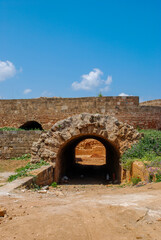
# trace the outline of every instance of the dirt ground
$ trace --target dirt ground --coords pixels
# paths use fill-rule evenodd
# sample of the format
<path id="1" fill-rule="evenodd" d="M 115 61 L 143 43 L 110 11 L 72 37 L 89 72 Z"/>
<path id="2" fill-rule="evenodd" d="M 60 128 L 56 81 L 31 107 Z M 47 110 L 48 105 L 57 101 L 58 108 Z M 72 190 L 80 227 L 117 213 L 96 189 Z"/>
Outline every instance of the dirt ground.
<path id="1" fill-rule="evenodd" d="M 6 160 L 0 159 L 0 173 L 3 172 L 7 172 L 5 171 L 10 172 L 12 172 L 16 170 L 16 169 L 24 166 L 29 162 L 30 162 L 30 159 L 17 160 L 13 159 L 15 160 L 9 159 Z"/>
<path id="2" fill-rule="evenodd" d="M 7 214 L 4 218 L 0 218 L 0 239 L 5 240 L 65 240 L 132 240 L 136 239 L 153 240 L 161 240 L 161 183 L 152 183 L 139 187 L 126 187 L 122 188 L 117 186 L 105 185 L 65 185 L 55 188 L 50 188 L 45 193 L 34 191 L 21 189 L 9 194 L 7 193 L 0 194 L 0 206 L 6 208 Z"/>

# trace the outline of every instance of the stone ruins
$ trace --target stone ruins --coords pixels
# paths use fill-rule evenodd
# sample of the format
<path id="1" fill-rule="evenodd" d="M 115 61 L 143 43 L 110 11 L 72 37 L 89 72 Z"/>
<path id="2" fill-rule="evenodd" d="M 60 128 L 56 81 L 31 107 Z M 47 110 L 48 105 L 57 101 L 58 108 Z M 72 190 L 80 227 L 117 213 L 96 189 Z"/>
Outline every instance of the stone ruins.
<path id="1" fill-rule="evenodd" d="M 67 175 L 70 170 L 75 166 L 75 148 L 81 141 L 85 139 L 92 138 L 97 140 L 101 142 L 104 146 L 106 150 L 106 162 L 105 167 L 111 178 L 114 174 L 116 180 L 120 181 L 121 177 L 121 171 L 119 161 L 120 156 L 122 153 L 139 139 L 140 135 L 133 127 L 125 123 L 120 122 L 115 118 L 110 116 L 106 116 L 98 114 L 91 114 L 85 113 L 83 114 L 79 114 L 57 122 L 53 126 L 47 133 L 42 133 L 38 142 L 34 143 L 32 149 L 32 162 L 36 162 L 43 159 L 49 162 L 55 162 L 55 172 L 54 176 L 56 181 L 60 180 L 62 176 Z"/>

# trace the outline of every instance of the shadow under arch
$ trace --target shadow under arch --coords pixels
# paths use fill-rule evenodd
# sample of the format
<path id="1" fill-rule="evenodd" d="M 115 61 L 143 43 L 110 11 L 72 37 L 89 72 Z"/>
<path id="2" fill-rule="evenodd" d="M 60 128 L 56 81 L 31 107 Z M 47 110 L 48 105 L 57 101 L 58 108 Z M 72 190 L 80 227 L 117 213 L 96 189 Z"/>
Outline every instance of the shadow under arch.
<path id="1" fill-rule="evenodd" d="M 60 182 L 61 178 L 68 173 L 74 169 L 76 164 L 75 161 L 75 149 L 78 144 L 82 141 L 86 139 L 95 139 L 102 143 L 106 150 L 106 164 L 105 169 L 107 174 L 109 174 L 109 180 L 112 181 L 116 180 L 119 184 L 121 181 L 121 173 L 120 158 L 120 154 L 116 146 L 111 142 L 107 139 L 102 136 L 95 134 L 80 134 L 70 139 L 63 144 L 59 149 L 57 156 L 55 170 L 54 175 L 54 179 L 56 182 Z"/>
<path id="2" fill-rule="evenodd" d="M 43 130 L 42 125 L 36 121 L 28 121 L 26 122 L 18 128 L 21 128 L 19 129 L 30 130 Z"/>

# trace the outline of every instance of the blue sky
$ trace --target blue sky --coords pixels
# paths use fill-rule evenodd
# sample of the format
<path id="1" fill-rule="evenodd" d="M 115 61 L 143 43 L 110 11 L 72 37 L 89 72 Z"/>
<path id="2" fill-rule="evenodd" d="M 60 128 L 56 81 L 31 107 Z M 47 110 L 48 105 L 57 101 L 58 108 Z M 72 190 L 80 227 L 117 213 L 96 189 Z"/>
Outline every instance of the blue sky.
<path id="1" fill-rule="evenodd" d="M 0 0 L 0 97 L 5 99 L 16 98 L 34 98 L 42 96 L 74 97 L 97 96 L 101 90 L 103 96 L 117 96 L 123 93 L 129 95 L 139 96 L 142 101 L 153 99 L 161 98 L 161 0 L 96 0 L 77 1 L 67 0 Z"/>

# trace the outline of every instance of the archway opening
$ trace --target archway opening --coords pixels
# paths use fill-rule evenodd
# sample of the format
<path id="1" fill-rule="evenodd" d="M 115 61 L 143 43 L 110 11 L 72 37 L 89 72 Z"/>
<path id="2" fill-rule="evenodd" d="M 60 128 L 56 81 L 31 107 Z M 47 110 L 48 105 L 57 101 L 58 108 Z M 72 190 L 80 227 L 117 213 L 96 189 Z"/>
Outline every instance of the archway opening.
<path id="1" fill-rule="evenodd" d="M 78 184 L 103 183 L 107 184 L 108 183 L 120 183 L 121 177 L 121 169 L 119 161 L 119 153 L 116 147 L 110 142 L 106 139 L 101 136 L 97 135 L 80 135 L 66 142 L 59 150 L 57 157 L 54 177 L 56 182 L 61 182 L 61 179 L 66 175 L 69 179 L 69 183 L 74 184 Z"/>
<path id="2" fill-rule="evenodd" d="M 29 130 L 43 130 L 42 126 L 40 126 L 42 125 L 35 121 L 28 121 L 19 127 L 20 129 Z"/>
<path id="3" fill-rule="evenodd" d="M 108 176 L 106 169 L 107 169 L 106 162 L 106 149 L 103 144 L 99 141 L 95 139 L 90 138 L 82 141 L 75 147 L 75 163 L 73 166 L 72 171 L 67 174 L 69 174 L 69 178 L 76 182 L 87 183 L 91 182 L 95 183 L 95 182 L 99 183 L 100 182 L 101 183 L 106 180 L 107 180 Z"/>

